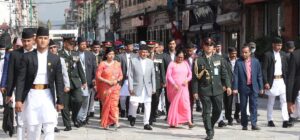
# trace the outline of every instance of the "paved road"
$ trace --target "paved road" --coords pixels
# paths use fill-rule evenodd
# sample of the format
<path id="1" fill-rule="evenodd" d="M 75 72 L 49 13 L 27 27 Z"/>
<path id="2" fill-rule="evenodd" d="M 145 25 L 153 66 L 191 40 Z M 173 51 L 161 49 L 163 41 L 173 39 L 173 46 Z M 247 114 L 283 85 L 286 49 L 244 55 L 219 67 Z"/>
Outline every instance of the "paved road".
<path id="1" fill-rule="evenodd" d="M 85 127 L 77 129 L 78 128 L 73 127 L 73 131 L 67 132 L 61 131 L 60 133 L 56 133 L 56 140 L 162 140 L 175 140 L 179 139 L 186 140 L 197 140 L 205 138 L 205 132 L 202 121 L 201 113 L 195 113 L 195 121 L 196 127 L 191 130 L 190 131 L 186 125 L 181 126 L 178 128 L 169 128 L 164 120 L 164 116 L 158 119 L 158 122 L 153 126 L 154 130 L 150 131 L 143 130 L 142 116 L 138 116 L 136 127 L 130 127 L 128 122 L 124 119 L 120 120 L 121 127 L 117 130 L 104 130 L 99 127 L 99 113 L 93 118 L 91 119 L 90 124 Z M 291 128 L 285 129 L 281 127 L 282 123 L 281 118 L 281 112 L 279 109 L 279 101 L 276 102 L 274 114 L 274 123 L 278 126 L 274 128 L 266 127 L 267 123 L 266 116 L 266 107 L 267 99 L 259 99 L 259 110 L 258 125 L 263 129 L 255 132 L 250 130 L 246 131 L 241 131 L 241 126 L 235 123 L 233 126 L 227 126 L 224 128 L 216 128 L 215 133 L 215 140 L 258 140 L 300 140 L 300 122 L 295 124 L 295 126 Z M 0 140 L 7 140 L 16 139 L 16 137 L 10 138 L 0 129 Z M 59 118 L 59 128 L 63 130 L 62 122 L 61 118 Z M 0 119 L 2 121 L 2 116 L 1 114 Z M 1 127 L 3 122 L 0 122 Z"/>

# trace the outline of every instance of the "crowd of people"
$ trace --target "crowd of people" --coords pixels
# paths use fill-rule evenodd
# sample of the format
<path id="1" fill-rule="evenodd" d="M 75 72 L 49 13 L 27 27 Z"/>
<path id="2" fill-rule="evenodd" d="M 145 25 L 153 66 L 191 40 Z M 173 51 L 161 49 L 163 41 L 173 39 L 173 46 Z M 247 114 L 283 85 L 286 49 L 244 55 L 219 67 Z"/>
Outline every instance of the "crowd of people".
<path id="1" fill-rule="evenodd" d="M 262 63 L 255 56 L 255 43 L 251 42 L 241 46 L 241 54 L 239 59 L 237 47 L 229 47 L 225 52 L 222 45 L 216 42 L 213 38 L 209 37 L 203 39 L 200 47 L 190 44 L 179 47 L 174 39 L 169 40 L 166 49 L 163 43 L 154 41 L 141 41 L 138 45 L 129 40 L 124 40 L 121 46 L 114 46 L 113 42 L 108 41 L 100 42 L 96 40 L 90 45 L 86 39 L 79 37 L 75 40 L 74 36 L 63 36 L 63 47 L 49 38 L 49 29 L 40 26 L 36 31 L 29 29 L 24 29 L 21 38 L 15 38 L 11 43 L 9 34 L 5 33 L 0 37 L 0 62 L 1 92 L 3 96 L 2 105 L 7 106 L 13 106 L 15 119 L 12 124 L 16 127 L 18 140 L 28 139 L 33 140 L 39 140 L 43 131 L 45 140 L 53 140 L 55 132 L 60 132 L 57 128 L 58 112 L 60 112 L 63 120 L 64 131 L 72 131 L 72 125 L 79 128 L 89 123 L 89 118 L 94 117 L 95 111 L 95 102 L 99 100 L 100 108 L 100 126 L 104 129 L 120 129 L 119 118 L 127 118 L 130 126 L 134 127 L 138 113 L 143 112 L 144 130 L 152 130 L 158 116 L 166 114 L 165 118 L 171 129 L 183 124 L 187 125 L 189 130 L 194 127 L 193 110 L 196 103 L 196 111 L 202 111 L 202 117 L 208 140 L 213 139 L 215 131 L 214 127 L 217 122 L 219 127 L 233 124 L 234 119 L 242 126 L 242 130 L 248 130 L 248 121 L 251 121 L 251 130 L 261 130 L 257 123 L 257 99 L 260 93 L 268 95 L 267 118 L 269 127 L 275 127 L 272 115 L 275 98 L 279 96 L 281 105 L 283 128 L 292 127 L 294 122 L 300 115 L 300 97 L 298 97 L 300 85 L 300 50 L 293 51 L 296 45 L 291 41 L 286 43 L 291 52 L 285 53 L 282 49 L 284 43 L 280 37 L 274 37 L 272 41 L 272 50 L 265 53 Z M 235 111 L 233 116 L 233 105 Z"/>

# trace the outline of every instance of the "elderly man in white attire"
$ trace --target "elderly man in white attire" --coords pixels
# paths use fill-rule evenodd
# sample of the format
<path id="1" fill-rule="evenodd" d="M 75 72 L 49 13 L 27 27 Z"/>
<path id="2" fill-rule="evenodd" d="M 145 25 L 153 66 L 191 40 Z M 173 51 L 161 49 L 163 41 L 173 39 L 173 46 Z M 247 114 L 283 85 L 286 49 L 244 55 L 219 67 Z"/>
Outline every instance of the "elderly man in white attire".
<path id="1" fill-rule="evenodd" d="M 151 102 L 152 94 L 154 94 L 156 90 L 155 79 L 155 69 L 153 61 L 151 59 L 147 58 L 148 51 L 148 47 L 145 45 L 141 45 L 140 48 L 139 53 L 139 57 L 131 59 L 129 66 L 128 82 L 129 86 L 130 95 L 129 116 L 130 126 L 134 126 L 136 118 L 136 114 L 139 102 L 140 103 L 144 103 L 145 110 L 144 113 L 144 129 L 147 130 L 152 130 L 152 128 L 149 124 L 150 115 L 151 109 Z"/>

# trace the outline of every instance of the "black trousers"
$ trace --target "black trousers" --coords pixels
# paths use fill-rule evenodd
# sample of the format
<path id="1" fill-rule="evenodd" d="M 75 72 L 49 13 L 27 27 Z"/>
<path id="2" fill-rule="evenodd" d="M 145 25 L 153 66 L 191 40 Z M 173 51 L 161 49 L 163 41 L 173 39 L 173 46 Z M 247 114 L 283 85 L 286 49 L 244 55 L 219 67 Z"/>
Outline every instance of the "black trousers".
<path id="1" fill-rule="evenodd" d="M 166 117 L 168 116 L 169 106 L 170 108 L 170 103 L 168 99 L 167 92 L 167 88 L 165 88 L 165 99 L 166 113 Z"/>
<path id="2" fill-rule="evenodd" d="M 64 99 L 63 105 L 64 103 L 64 108 L 61 112 L 64 125 L 64 126 L 69 127 L 71 127 L 70 112 L 71 109 L 72 113 L 72 120 L 73 122 L 77 121 L 77 116 L 82 104 L 82 93 L 81 88 L 77 88 L 79 89 L 71 89 L 69 93 L 64 93 L 63 97 Z"/>
<path id="3" fill-rule="evenodd" d="M 212 134 L 214 130 L 214 126 L 217 121 L 218 120 L 222 110 L 222 104 L 223 96 L 221 93 L 220 95 L 214 96 L 200 96 L 200 99 L 203 106 L 203 111 L 202 115 L 204 124 L 204 126 L 206 130 L 207 135 L 211 135 Z"/>
<path id="4" fill-rule="evenodd" d="M 191 86 L 190 85 L 192 84 L 189 84 L 189 89 L 190 101 L 191 115 L 191 120 L 193 124 L 193 106 L 195 102 L 194 95 L 193 95 Z"/>
<path id="5" fill-rule="evenodd" d="M 157 118 L 157 112 L 158 108 L 159 100 L 162 90 L 163 89 L 157 89 L 155 94 L 152 95 L 151 109 L 150 120 L 151 121 L 156 118 Z"/>
<path id="6" fill-rule="evenodd" d="M 225 114 L 225 118 L 229 121 L 233 121 L 232 114 L 232 109 L 233 97 L 232 93 L 229 97 L 225 91 L 224 93 L 223 99 Z"/>

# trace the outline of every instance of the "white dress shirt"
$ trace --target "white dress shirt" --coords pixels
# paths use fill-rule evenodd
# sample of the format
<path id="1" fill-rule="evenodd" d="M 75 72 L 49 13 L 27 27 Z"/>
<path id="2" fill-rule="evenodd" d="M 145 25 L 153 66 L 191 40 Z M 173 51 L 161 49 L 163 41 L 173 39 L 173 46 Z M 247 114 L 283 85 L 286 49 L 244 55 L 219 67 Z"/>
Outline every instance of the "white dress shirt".
<path id="1" fill-rule="evenodd" d="M 280 53 L 281 52 L 277 52 L 273 51 L 274 53 L 275 62 L 275 66 L 274 69 L 275 67 L 274 75 L 282 75 L 282 63 Z"/>
<path id="2" fill-rule="evenodd" d="M 126 60 L 127 64 L 127 71 L 126 76 L 128 76 L 128 74 L 129 70 L 128 72 L 129 67 L 130 57 L 130 53 L 125 53 L 126 57 L 127 62 Z"/>
<path id="3" fill-rule="evenodd" d="M 171 53 L 170 51 L 170 56 L 172 61 L 176 60 L 175 59 L 175 53 Z"/>
<path id="4" fill-rule="evenodd" d="M 35 79 L 33 83 L 36 84 L 48 84 L 47 67 L 49 66 L 50 68 L 52 64 L 50 63 L 51 62 L 47 63 L 48 50 L 44 51 L 46 52 L 41 53 L 38 51 L 37 50 L 38 64 L 37 77 L 36 75 Z"/>

